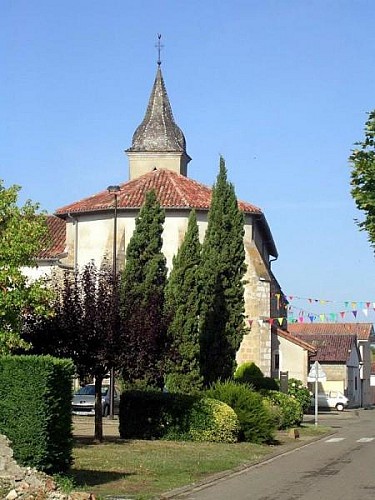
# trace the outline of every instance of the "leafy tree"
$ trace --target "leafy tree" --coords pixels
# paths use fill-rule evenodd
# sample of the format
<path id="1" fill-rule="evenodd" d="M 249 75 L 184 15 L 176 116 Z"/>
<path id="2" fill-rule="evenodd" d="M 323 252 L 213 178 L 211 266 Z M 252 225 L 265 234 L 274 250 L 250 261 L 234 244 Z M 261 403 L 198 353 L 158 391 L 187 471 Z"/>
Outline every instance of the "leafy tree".
<path id="1" fill-rule="evenodd" d="M 48 292 L 41 281 L 30 281 L 22 271 L 22 267 L 36 267 L 35 257 L 41 249 L 46 240 L 47 227 L 44 215 L 38 213 L 39 205 L 27 201 L 21 208 L 17 205 L 19 186 L 12 186 L 6 189 L 0 179 L 0 354 L 8 354 L 21 347 L 28 347 L 20 338 L 20 332 L 24 315 L 29 311 L 35 311 L 41 314 L 48 314 Z"/>
<path id="2" fill-rule="evenodd" d="M 169 391 L 190 394 L 197 392 L 202 388 L 202 378 L 200 374 L 200 351 L 198 322 L 199 314 L 199 269 L 201 248 L 195 211 L 193 210 L 189 218 L 188 227 L 184 240 L 177 254 L 173 259 L 173 265 L 166 288 L 166 315 L 169 319 L 168 335 L 171 348 L 170 354 L 166 363 L 166 386 Z"/>
<path id="3" fill-rule="evenodd" d="M 206 386 L 219 379 L 225 380 L 233 375 L 235 367 L 235 356 L 245 331 L 244 316 L 244 290 L 243 279 L 246 268 L 245 263 L 245 254 L 243 241 L 244 235 L 244 224 L 243 215 L 239 208 L 233 185 L 227 181 L 227 172 L 223 158 L 221 158 L 219 172 L 212 194 L 212 199 L 208 217 L 208 224 L 202 249 L 201 277 L 202 281 L 202 308 L 200 318 L 201 363 L 202 373 Z"/>
<path id="4" fill-rule="evenodd" d="M 88 263 L 80 273 L 70 273 L 66 271 L 61 279 L 57 279 L 51 284 L 54 292 L 53 309 L 53 315 L 48 318 L 41 318 L 37 316 L 30 316 L 23 334 L 24 339 L 32 343 L 32 353 L 39 354 L 52 354 L 57 357 L 71 358 L 75 365 L 77 373 L 80 379 L 95 378 L 95 394 L 96 400 L 95 409 L 95 439 L 101 441 L 103 437 L 102 426 L 102 413 L 101 392 L 103 379 L 110 369 L 118 367 L 120 355 L 123 344 L 120 337 L 118 289 L 114 280 L 112 271 L 108 265 L 104 265 L 101 269 L 97 269 L 93 263 Z"/>
<path id="5" fill-rule="evenodd" d="M 167 274 L 166 259 L 162 252 L 162 234 L 165 215 L 157 199 L 155 191 L 151 190 L 146 195 L 145 201 L 136 220 L 135 229 L 126 250 L 126 262 L 121 281 L 121 305 L 122 327 L 127 347 L 123 352 L 124 380 L 130 383 L 140 383 L 145 385 L 163 387 L 163 363 L 166 347 L 166 331 L 164 317 L 164 294 Z"/>
<path id="6" fill-rule="evenodd" d="M 364 140 L 356 143 L 357 148 L 353 150 L 349 158 L 352 167 L 351 178 L 351 193 L 358 209 L 364 212 L 365 216 L 363 221 L 356 221 L 360 229 L 367 231 L 370 244 L 374 249 L 375 245 L 375 109 L 369 115 L 365 125 L 365 136 Z"/>

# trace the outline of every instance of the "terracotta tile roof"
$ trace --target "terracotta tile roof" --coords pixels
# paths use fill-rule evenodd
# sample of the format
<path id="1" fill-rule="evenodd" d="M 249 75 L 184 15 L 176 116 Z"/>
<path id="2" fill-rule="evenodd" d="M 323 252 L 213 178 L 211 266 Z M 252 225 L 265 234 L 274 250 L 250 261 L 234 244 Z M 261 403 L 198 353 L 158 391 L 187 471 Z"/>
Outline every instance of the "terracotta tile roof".
<path id="1" fill-rule="evenodd" d="M 323 334 L 346 335 L 356 335 L 359 340 L 368 340 L 369 338 L 374 336 L 374 328 L 372 323 L 290 323 L 288 327 L 289 332 L 293 334 L 305 334 L 303 335 L 311 334 L 315 335 L 316 334 L 322 335 Z"/>
<path id="2" fill-rule="evenodd" d="M 307 334 L 308 335 L 300 334 L 295 335 L 295 337 L 314 346 L 316 350 L 316 354 L 311 357 L 311 361 L 328 362 L 342 362 L 344 363 L 348 360 L 351 350 L 356 348 L 357 337 L 354 335 L 315 334 L 317 335 Z"/>
<path id="3" fill-rule="evenodd" d="M 278 328 L 272 331 L 275 333 L 279 336 L 305 349 L 311 353 L 315 353 L 316 352 L 316 348 L 310 343 L 290 334 L 290 332 Z"/>
<path id="4" fill-rule="evenodd" d="M 38 256 L 38 259 L 52 259 L 56 258 L 64 252 L 66 243 L 66 225 L 65 221 L 57 217 L 52 215 L 48 215 L 46 219 L 47 224 L 48 228 L 48 232 L 43 242 L 44 245 Z"/>
<path id="5" fill-rule="evenodd" d="M 166 169 L 159 169 L 145 174 L 138 178 L 131 180 L 120 185 L 120 192 L 118 195 L 118 210 L 140 208 L 144 201 L 146 193 L 153 189 L 156 191 L 159 201 L 164 208 L 192 208 L 208 210 L 210 205 L 212 189 L 196 181 Z M 108 193 L 106 189 L 101 192 L 89 197 L 60 208 L 55 212 L 58 215 L 64 215 L 70 213 L 97 212 L 95 211 L 113 210 L 113 194 Z M 239 206 L 246 213 L 257 214 L 262 215 L 261 209 L 249 203 L 240 201 Z"/>

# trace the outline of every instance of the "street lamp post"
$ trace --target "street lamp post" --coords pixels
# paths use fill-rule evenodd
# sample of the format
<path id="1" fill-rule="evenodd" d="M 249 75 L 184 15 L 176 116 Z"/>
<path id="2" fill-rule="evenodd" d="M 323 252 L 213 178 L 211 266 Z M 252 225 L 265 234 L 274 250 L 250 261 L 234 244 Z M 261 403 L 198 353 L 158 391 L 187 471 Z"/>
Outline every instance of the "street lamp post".
<path id="1" fill-rule="evenodd" d="M 117 196 L 120 191 L 120 186 L 116 185 L 108 186 L 107 190 L 109 193 L 114 195 L 114 213 L 113 236 L 113 244 L 112 265 L 113 283 L 113 287 L 116 287 L 117 265 L 117 214 L 118 200 Z M 111 367 L 110 372 L 110 397 L 109 418 L 112 419 L 114 418 L 114 369 L 115 368 Z"/>

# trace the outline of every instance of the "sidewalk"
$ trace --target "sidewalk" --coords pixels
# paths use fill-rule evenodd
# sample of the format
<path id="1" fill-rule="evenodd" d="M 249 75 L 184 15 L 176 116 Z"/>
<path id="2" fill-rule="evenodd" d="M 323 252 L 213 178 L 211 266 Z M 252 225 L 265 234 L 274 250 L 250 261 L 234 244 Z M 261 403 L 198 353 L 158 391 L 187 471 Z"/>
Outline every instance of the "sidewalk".
<path id="1" fill-rule="evenodd" d="M 94 432 L 95 420 L 93 416 L 79 416 L 73 415 L 73 436 L 77 438 L 85 438 L 94 437 Z M 103 436 L 106 438 L 119 438 L 119 421 L 118 416 L 115 416 L 113 420 L 107 417 L 103 418 Z"/>

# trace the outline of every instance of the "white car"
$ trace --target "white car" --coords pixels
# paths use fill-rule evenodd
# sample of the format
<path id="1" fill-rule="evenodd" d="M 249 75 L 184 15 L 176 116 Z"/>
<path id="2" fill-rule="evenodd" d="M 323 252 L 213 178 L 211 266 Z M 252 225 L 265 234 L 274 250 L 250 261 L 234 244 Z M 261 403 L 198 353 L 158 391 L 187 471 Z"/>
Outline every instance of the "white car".
<path id="1" fill-rule="evenodd" d="M 82 387 L 74 393 L 72 403 L 72 413 L 76 415 L 88 416 L 95 415 L 95 384 L 89 384 Z M 109 415 L 110 400 L 109 399 L 109 390 L 110 386 L 102 384 L 102 413 L 104 417 Z M 114 413 L 118 415 L 119 409 L 120 394 L 116 387 L 115 389 L 114 394 Z"/>
<path id="2" fill-rule="evenodd" d="M 318 393 L 318 408 L 326 408 L 335 409 L 339 411 L 343 411 L 348 405 L 349 401 L 345 395 L 338 391 L 330 391 L 326 393 Z M 312 395 L 311 402 L 311 406 L 315 408 L 315 395 Z"/>

